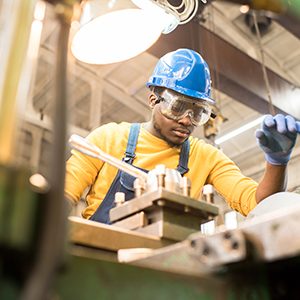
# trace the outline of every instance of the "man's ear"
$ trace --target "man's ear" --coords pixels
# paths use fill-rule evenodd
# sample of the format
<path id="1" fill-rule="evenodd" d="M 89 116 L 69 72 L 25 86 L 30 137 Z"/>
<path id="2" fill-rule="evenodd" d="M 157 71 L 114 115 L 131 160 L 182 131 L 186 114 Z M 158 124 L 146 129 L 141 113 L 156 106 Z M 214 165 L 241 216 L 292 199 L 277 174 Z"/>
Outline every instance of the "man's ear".
<path id="1" fill-rule="evenodd" d="M 149 98 L 148 96 L 149 104 L 150 108 L 153 109 L 155 105 L 159 102 L 156 95 L 154 93 L 150 93 Z"/>

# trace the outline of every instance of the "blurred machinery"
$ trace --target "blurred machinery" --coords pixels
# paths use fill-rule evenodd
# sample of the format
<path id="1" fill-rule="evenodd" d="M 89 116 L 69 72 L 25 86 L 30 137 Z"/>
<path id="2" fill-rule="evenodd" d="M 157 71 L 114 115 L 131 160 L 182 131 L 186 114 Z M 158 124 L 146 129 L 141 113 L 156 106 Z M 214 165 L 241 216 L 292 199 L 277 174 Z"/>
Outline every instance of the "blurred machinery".
<path id="1" fill-rule="evenodd" d="M 124 204 L 118 204 L 111 212 L 112 226 L 104 225 L 74 217 L 69 218 L 70 233 L 66 233 L 67 221 L 63 190 L 66 140 L 67 80 L 67 64 L 69 32 L 73 18 L 77 16 L 79 0 L 48 0 L 54 7 L 59 23 L 59 36 L 57 41 L 55 82 L 56 88 L 51 169 L 47 178 L 32 173 L 31 169 L 14 163 L 13 150 L 18 111 L 22 109 L 22 102 L 28 95 L 28 73 L 34 64 L 34 46 L 28 61 L 27 53 L 28 45 L 38 45 L 38 36 L 32 37 L 31 25 L 41 23 L 44 18 L 34 15 L 37 1 L 12 0 L 0 3 L 6 10 L 14 12 L 7 24 L 8 32 L 7 49 L 0 52 L 5 63 L 1 63 L 0 156 L 0 299 L 88 299 L 96 295 L 103 299 L 150 299 L 160 297 L 164 299 L 230 299 L 297 299 L 299 295 L 297 280 L 299 276 L 299 227 L 299 209 L 294 206 L 278 213 L 249 220 L 235 231 L 220 227 L 215 234 L 207 236 L 197 232 L 200 225 L 218 214 L 218 208 L 212 203 L 195 201 L 189 197 L 189 183 L 161 166 L 147 176 L 134 173 L 139 179 L 136 183 L 136 199 Z M 117 250 L 129 248 L 151 248 L 142 259 L 130 258 L 131 264 L 122 264 L 117 261 Z M 171 10 L 171 1 L 152 1 Z M 194 12 L 198 1 L 181 1 L 187 8 L 192 3 Z M 278 12 L 271 2 L 262 7 Z M 290 194 L 281 195 L 282 201 L 288 201 Z M 250 2 L 254 8 L 262 8 L 259 4 Z M 117 195 L 116 202 L 122 202 L 122 195 Z M 70 241 L 67 247 L 65 241 L 67 236 Z M 292 5 L 283 1 L 283 7 Z M 27 69 L 27 77 L 22 74 Z"/>
<path id="2" fill-rule="evenodd" d="M 214 144 L 214 141 L 220 130 L 221 125 L 228 120 L 225 116 L 223 116 L 219 109 L 215 106 L 213 109 L 213 112 L 216 117 L 214 118 L 210 118 L 208 122 L 204 124 L 203 128 L 204 132 L 204 136 L 209 140 L 211 140 Z"/>

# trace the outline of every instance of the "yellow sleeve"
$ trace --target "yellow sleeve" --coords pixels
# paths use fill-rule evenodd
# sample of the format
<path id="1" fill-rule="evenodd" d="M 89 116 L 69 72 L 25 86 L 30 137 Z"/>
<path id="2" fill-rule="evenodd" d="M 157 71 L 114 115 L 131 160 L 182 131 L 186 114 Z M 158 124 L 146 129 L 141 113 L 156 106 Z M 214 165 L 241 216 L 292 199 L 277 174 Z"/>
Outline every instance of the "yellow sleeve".
<path id="1" fill-rule="evenodd" d="M 216 189 L 225 199 L 227 201 L 231 208 L 239 212 L 245 216 L 256 206 L 256 192 L 258 184 L 252 179 L 243 175 L 237 165 L 224 154 L 220 151 L 216 149 L 212 155 L 211 160 L 215 162 L 211 171 L 208 178 L 208 182 L 212 184 Z"/>
<path id="2" fill-rule="evenodd" d="M 75 203 L 79 201 L 81 196 L 85 189 L 91 185 L 94 181 L 99 171 L 102 167 L 104 163 L 100 160 L 83 154 L 76 150 L 71 150 L 71 157 L 67 160 L 66 165 L 65 191 L 65 194 L 68 199 L 74 201 Z M 101 141 L 105 140 L 105 131 L 100 127 L 88 134 L 87 139 L 96 145 L 101 148 Z"/>

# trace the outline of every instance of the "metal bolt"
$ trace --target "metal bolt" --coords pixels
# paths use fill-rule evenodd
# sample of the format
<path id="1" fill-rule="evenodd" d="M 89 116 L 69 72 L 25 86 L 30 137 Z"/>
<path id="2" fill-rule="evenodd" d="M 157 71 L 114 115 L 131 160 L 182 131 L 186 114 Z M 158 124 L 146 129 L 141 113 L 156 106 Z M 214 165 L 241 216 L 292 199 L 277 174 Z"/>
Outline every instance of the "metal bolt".
<path id="1" fill-rule="evenodd" d="M 142 181 L 141 182 L 140 178 L 136 178 L 138 179 L 135 179 L 134 184 L 135 197 L 138 197 L 142 195 L 144 191 L 144 185 Z"/>
<path id="2" fill-rule="evenodd" d="M 196 244 L 196 240 L 191 240 L 190 242 L 190 246 L 193 248 L 195 248 L 197 243 Z"/>
<path id="3" fill-rule="evenodd" d="M 159 206 L 164 206 L 165 204 L 165 200 L 158 200 L 157 203 Z"/>
<path id="4" fill-rule="evenodd" d="M 237 241 L 232 241 L 232 249 L 236 249 L 235 250 L 239 248 L 239 242 Z"/>
<path id="5" fill-rule="evenodd" d="M 225 232 L 224 235 L 225 240 L 226 239 L 230 239 L 232 237 L 231 232 Z"/>
<path id="6" fill-rule="evenodd" d="M 184 196 L 190 196 L 191 183 L 189 178 L 187 177 L 182 177 L 180 184 L 181 191 Z"/>
<path id="7" fill-rule="evenodd" d="M 116 207 L 118 207 L 122 205 L 125 201 L 125 194 L 122 192 L 117 192 L 115 195 L 115 199 L 114 201 L 116 205 Z"/>
<path id="8" fill-rule="evenodd" d="M 166 169 L 165 165 L 160 164 L 155 167 L 155 172 L 157 177 L 157 181 L 158 187 L 165 187 L 165 183 Z"/>
<path id="9" fill-rule="evenodd" d="M 280 226 L 279 224 L 275 223 L 273 224 L 272 224 L 271 228 L 273 231 L 277 231 Z"/>
<path id="10" fill-rule="evenodd" d="M 202 251 L 202 255 L 207 256 L 210 254 L 210 250 L 208 246 L 206 245 L 205 245 Z"/>
<path id="11" fill-rule="evenodd" d="M 206 202 L 210 203 L 214 203 L 214 189 L 212 185 L 208 184 L 207 184 L 203 186 L 203 195 Z"/>
<path id="12" fill-rule="evenodd" d="M 184 211 L 185 213 L 189 213 L 191 210 L 189 206 L 184 206 Z"/>

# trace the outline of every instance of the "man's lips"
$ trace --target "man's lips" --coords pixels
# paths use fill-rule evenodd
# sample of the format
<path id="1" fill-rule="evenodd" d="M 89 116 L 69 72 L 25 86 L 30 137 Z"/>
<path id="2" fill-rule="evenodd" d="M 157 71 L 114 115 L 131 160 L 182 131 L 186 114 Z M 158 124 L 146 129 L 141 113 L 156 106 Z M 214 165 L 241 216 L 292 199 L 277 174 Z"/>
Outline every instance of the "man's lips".
<path id="1" fill-rule="evenodd" d="M 180 137 L 184 137 L 184 138 L 189 136 L 191 132 L 187 129 L 180 128 L 176 128 L 171 130 L 175 133 L 174 134 Z"/>

